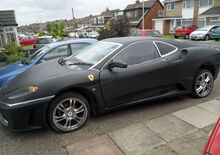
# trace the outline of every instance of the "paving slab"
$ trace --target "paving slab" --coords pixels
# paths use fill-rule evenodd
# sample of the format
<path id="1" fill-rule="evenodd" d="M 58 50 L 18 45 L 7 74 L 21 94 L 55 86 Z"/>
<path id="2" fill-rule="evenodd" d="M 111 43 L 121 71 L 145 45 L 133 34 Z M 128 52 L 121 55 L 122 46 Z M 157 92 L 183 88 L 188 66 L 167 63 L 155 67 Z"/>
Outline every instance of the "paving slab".
<path id="1" fill-rule="evenodd" d="M 213 131 L 215 124 L 211 124 L 213 125 L 210 125 L 202 129 L 204 131 L 208 133 L 209 134 L 211 134 L 212 130 Z"/>
<path id="2" fill-rule="evenodd" d="M 212 100 L 198 105 L 199 107 L 210 112 L 215 114 L 219 116 L 220 116 L 220 101 L 218 100 Z"/>
<path id="3" fill-rule="evenodd" d="M 201 130 L 199 130 L 192 134 L 184 136 L 184 137 L 172 142 L 168 143 L 167 145 L 173 149 L 171 150 L 175 150 L 179 155 L 200 155 L 202 152 L 205 144 L 208 138 L 208 134 L 205 132 Z"/>
<path id="4" fill-rule="evenodd" d="M 173 113 L 173 115 L 194 126 L 201 129 L 214 123 L 219 119 L 218 115 L 212 113 L 197 106 L 194 106 L 192 107 L 178 111 Z"/>
<path id="5" fill-rule="evenodd" d="M 139 155 L 144 153 L 149 150 L 153 149 L 154 147 L 159 146 L 166 143 L 163 139 L 158 136 L 144 125 L 139 123 L 137 124 L 135 124 L 126 128 L 114 131 L 109 134 L 118 147 L 127 155 Z"/>
<path id="6" fill-rule="evenodd" d="M 67 151 L 69 154 L 70 155 L 123 155 L 123 154 L 119 149 L 112 141 L 107 135 L 102 135 L 91 139 L 84 141 L 76 143 L 72 145 L 67 146 Z"/>
<path id="7" fill-rule="evenodd" d="M 169 142 L 176 139 L 188 134 L 195 132 L 198 129 L 191 125 L 187 123 L 172 115 L 168 115 L 155 119 L 145 122 L 144 124 L 154 132 L 161 137 L 166 141 Z"/>
<path id="8" fill-rule="evenodd" d="M 163 145 L 156 147 L 151 150 L 146 152 L 140 155 L 178 155 L 177 152 L 168 146 L 166 145 Z"/>

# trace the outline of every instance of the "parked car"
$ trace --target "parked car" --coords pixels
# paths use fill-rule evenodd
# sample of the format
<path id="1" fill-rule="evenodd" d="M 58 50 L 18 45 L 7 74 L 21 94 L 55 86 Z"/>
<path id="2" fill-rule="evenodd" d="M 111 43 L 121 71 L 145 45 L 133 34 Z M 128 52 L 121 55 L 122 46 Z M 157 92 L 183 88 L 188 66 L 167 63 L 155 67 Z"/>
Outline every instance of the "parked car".
<path id="1" fill-rule="evenodd" d="M 26 37 L 22 37 L 19 41 L 20 45 L 32 45 L 36 42 L 37 36 L 24 36 Z"/>
<path id="2" fill-rule="evenodd" d="M 99 37 L 99 33 L 97 32 L 89 32 L 88 34 L 87 32 L 87 37 L 90 38 L 95 38 Z"/>
<path id="3" fill-rule="evenodd" d="M 220 26 L 215 29 L 213 29 L 210 36 L 211 36 L 211 39 L 215 39 L 216 41 L 220 40 Z"/>
<path id="4" fill-rule="evenodd" d="M 205 26 L 207 27 L 200 28 L 190 34 L 190 39 L 193 40 L 204 40 L 206 41 L 212 39 L 212 33 L 214 30 L 219 28 L 219 26 Z"/>
<path id="5" fill-rule="evenodd" d="M 174 37 L 177 38 L 182 37 L 186 39 L 189 39 L 190 34 L 195 31 L 198 27 L 193 25 L 181 25 L 183 26 L 178 26 L 175 30 L 175 32 Z"/>
<path id="6" fill-rule="evenodd" d="M 71 32 L 73 33 L 69 33 L 68 36 L 70 38 L 79 38 L 79 36 L 77 32 Z"/>
<path id="7" fill-rule="evenodd" d="M 37 38 L 35 44 L 34 43 L 33 48 L 35 48 L 39 49 L 46 45 L 51 43 L 56 42 L 56 39 L 53 39 L 52 36 L 45 36 Z"/>
<path id="8" fill-rule="evenodd" d="M 160 37 L 163 35 L 159 32 L 161 31 L 151 29 L 139 30 L 141 29 L 136 29 L 135 31 L 134 29 L 132 36 L 140 36 L 155 37 Z"/>
<path id="9" fill-rule="evenodd" d="M 137 103 L 175 96 L 191 94 L 198 98 L 202 98 L 207 96 L 211 93 L 214 83 L 219 71 L 220 55 L 220 51 L 212 48 L 202 47 L 195 45 L 162 38 L 144 37 L 124 37 L 120 38 L 113 38 L 100 41 L 84 49 L 72 56 L 65 59 L 55 60 L 50 61 L 37 65 L 8 82 L 5 86 L 0 89 L 0 101 L 1 121 L 3 125 L 10 129 L 17 130 L 26 130 L 49 126 L 57 132 L 70 132 L 81 128 L 87 121 L 91 113 L 95 115 L 117 108 Z"/>
<path id="10" fill-rule="evenodd" d="M 214 128 L 205 147 L 204 150 L 203 154 L 201 155 L 220 155 L 220 119 L 219 119 Z"/>
<path id="11" fill-rule="evenodd" d="M 86 47 L 96 42 L 98 40 L 92 39 L 74 39 L 76 40 L 71 40 L 54 43 L 47 45 L 44 47 L 43 47 L 37 51 L 29 57 L 26 58 L 21 61 L 11 64 L 8 65 L 0 68 L 0 88 L 4 85 L 9 81 L 14 78 L 19 74 L 39 64 L 53 59 L 62 58 L 69 56 L 75 53 L 81 49 Z"/>

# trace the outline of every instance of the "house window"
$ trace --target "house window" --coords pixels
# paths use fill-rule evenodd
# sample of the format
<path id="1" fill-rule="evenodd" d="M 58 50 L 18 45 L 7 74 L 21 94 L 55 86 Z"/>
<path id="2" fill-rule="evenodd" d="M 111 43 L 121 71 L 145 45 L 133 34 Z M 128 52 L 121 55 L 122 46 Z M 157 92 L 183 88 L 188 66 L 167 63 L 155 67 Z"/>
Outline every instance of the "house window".
<path id="1" fill-rule="evenodd" d="M 137 11 L 132 11 L 126 12 L 126 18 L 130 19 L 135 18 L 139 17 L 138 16 L 138 11 L 136 10 Z"/>
<path id="2" fill-rule="evenodd" d="M 193 8 L 194 6 L 194 0 L 184 0 L 183 3 L 183 8 Z"/>
<path id="3" fill-rule="evenodd" d="M 213 0 L 200 0 L 200 7 L 212 6 L 213 4 Z"/>
<path id="4" fill-rule="evenodd" d="M 167 9 L 168 11 L 176 9 L 175 8 L 175 2 L 169 2 L 171 3 L 167 3 Z"/>
<path id="5" fill-rule="evenodd" d="M 164 11 L 163 10 L 159 10 L 158 13 L 158 17 L 163 17 L 164 15 Z"/>
<path id="6" fill-rule="evenodd" d="M 211 25 L 220 25 L 220 17 L 212 17 L 211 20 Z"/>
<path id="7" fill-rule="evenodd" d="M 189 25 L 193 24 L 193 20 L 191 19 L 182 19 L 182 25 Z"/>

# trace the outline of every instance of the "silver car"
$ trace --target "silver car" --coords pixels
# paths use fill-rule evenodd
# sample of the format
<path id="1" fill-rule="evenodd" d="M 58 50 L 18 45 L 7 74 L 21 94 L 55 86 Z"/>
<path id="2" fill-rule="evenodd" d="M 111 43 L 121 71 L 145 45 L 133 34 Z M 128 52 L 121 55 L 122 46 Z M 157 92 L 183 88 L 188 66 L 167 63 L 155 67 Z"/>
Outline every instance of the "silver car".
<path id="1" fill-rule="evenodd" d="M 36 42 L 33 46 L 33 48 L 35 48 L 39 49 L 46 45 L 57 41 L 50 36 L 43 36 L 45 37 L 40 37 L 36 39 Z"/>

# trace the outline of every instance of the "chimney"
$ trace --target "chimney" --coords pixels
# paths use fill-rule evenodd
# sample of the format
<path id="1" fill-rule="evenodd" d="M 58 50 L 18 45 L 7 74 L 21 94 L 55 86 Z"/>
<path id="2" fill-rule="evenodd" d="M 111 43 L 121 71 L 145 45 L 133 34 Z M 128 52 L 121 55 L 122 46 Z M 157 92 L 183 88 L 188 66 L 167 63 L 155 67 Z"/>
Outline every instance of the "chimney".
<path id="1" fill-rule="evenodd" d="M 140 5 L 141 4 L 139 0 L 136 0 L 136 5 Z"/>
<path id="2" fill-rule="evenodd" d="M 193 25 L 197 25 L 196 26 L 198 25 L 198 21 L 199 9 L 199 0 L 195 0 L 194 3 L 194 10 L 193 21 Z"/>

